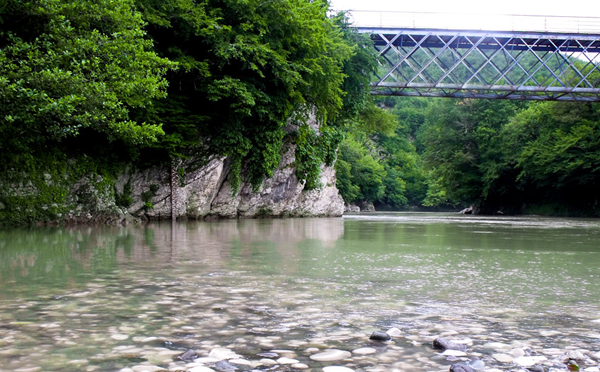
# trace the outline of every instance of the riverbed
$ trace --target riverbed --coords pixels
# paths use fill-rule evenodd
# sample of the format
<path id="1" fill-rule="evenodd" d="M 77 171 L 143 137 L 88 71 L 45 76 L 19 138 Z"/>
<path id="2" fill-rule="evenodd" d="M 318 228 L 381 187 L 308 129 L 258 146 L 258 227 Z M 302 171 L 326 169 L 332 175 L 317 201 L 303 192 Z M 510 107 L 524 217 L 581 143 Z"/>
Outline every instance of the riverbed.
<path id="1" fill-rule="evenodd" d="M 370 213 L 327 219 L 269 219 L 203 222 L 153 223 L 143 226 L 0 229 L 0 372 L 71 371 L 259 371 L 424 371 L 448 371 L 451 364 L 483 361 L 475 367 L 488 371 L 519 370 L 533 365 L 557 371 L 567 368 L 561 361 L 567 354 L 582 357 L 571 362 L 583 371 L 600 372 L 600 220 L 529 217 L 488 217 L 433 213 Z M 432 349 L 432 341 L 440 336 L 465 345 L 464 353 Z M 368 339 L 376 331 L 392 333 L 391 341 L 381 342 Z M 334 360 L 321 360 L 324 354 Z"/>

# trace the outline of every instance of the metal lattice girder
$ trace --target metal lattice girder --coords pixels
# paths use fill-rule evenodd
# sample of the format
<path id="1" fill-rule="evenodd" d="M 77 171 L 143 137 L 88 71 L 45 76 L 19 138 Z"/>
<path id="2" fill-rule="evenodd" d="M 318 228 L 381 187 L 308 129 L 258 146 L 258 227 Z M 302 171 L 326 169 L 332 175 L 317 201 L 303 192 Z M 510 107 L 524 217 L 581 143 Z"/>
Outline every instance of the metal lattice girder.
<path id="1" fill-rule="evenodd" d="M 358 28 L 359 32 L 369 33 L 379 54 L 380 68 L 377 81 L 371 83 L 373 95 L 381 95 L 507 99 L 538 100 L 600 101 L 600 35 L 500 32 L 484 31 L 432 30 L 391 28 Z"/>

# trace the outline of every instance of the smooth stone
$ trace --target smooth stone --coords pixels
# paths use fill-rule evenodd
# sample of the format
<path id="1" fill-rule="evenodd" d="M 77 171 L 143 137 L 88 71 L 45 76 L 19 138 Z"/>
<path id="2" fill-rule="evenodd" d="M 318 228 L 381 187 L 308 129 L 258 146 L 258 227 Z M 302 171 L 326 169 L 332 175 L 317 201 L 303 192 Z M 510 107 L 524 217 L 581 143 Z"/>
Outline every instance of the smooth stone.
<path id="1" fill-rule="evenodd" d="M 315 347 L 311 347 L 304 350 L 308 353 L 315 353 L 320 351 L 320 349 Z"/>
<path id="2" fill-rule="evenodd" d="M 532 366 L 540 362 L 547 360 L 547 358 L 542 356 L 528 356 L 524 357 L 514 358 L 513 362 L 521 366 L 525 367 Z"/>
<path id="3" fill-rule="evenodd" d="M 498 342 L 491 342 L 483 345 L 484 348 L 492 349 L 497 350 L 510 350 L 512 347 L 510 345 Z"/>
<path id="4" fill-rule="evenodd" d="M 222 360 L 218 362 L 213 366 L 218 370 L 224 372 L 233 372 L 239 369 L 238 367 L 237 367 L 225 360 Z"/>
<path id="5" fill-rule="evenodd" d="M 311 355 L 310 359 L 317 361 L 333 361 L 342 360 L 348 358 L 352 356 L 350 352 L 336 349 L 331 349 L 323 352 Z"/>
<path id="6" fill-rule="evenodd" d="M 393 337 L 396 337 L 402 335 L 402 334 L 401 330 L 395 327 L 393 327 L 386 331 L 386 333 Z"/>
<path id="7" fill-rule="evenodd" d="M 585 372 L 600 372 L 600 368 L 596 367 L 589 367 L 582 370 Z"/>
<path id="8" fill-rule="evenodd" d="M 291 365 L 292 368 L 301 369 L 308 369 L 309 367 L 309 366 L 303 363 L 296 363 Z M 593 371 L 588 371 L 591 372 Z"/>
<path id="9" fill-rule="evenodd" d="M 485 364 L 482 360 L 478 359 L 472 359 L 474 360 L 470 360 L 468 363 L 469 366 L 476 370 L 482 370 L 485 368 Z"/>
<path id="10" fill-rule="evenodd" d="M 135 372 L 130 368 L 124 368 L 118 371 L 119 372 Z"/>
<path id="11" fill-rule="evenodd" d="M 369 338 L 370 340 L 381 341 L 388 341 L 392 338 L 391 337 L 388 333 L 379 331 L 374 331 Z"/>
<path id="12" fill-rule="evenodd" d="M 268 358 L 274 358 L 280 356 L 277 353 L 273 352 L 262 352 L 255 355 Z"/>
<path id="13" fill-rule="evenodd" d="M 561 335 L 562 333 L 558 331 L 548 331 L 542 330 L 544 331 L 540 331 L 539 334 L 544 337 L 551 337 Z"/>
<path id="14" fill-rule="evenodd" d="M 460 363 L 455 364 L 451 365 L 449 371 L 452 372 L 473 372 L 477 371 L 473 368 L 467 365 Z"/>
<path id="15" fill-rule="evenodd" d="M 220 361 L 222 360 L 231 359 L 238 359 L 242 357 L 233 351 L 229 349 L 225 348 L 215 348 L 210 351 L 209 356 L 210 358 L 214 358 Z"/>
<path id="16" fill-rule="evenodd" d="M 277 363 L 282 364 L 295 364 L 300 362 L 298 360 L 284 357 L 277 359 Z"/>
<path id="17" fill-rule="evenodd" d="M 178 357 L 179 359 L 188 362 L 186 361 L 191 361 L 197 358 L 198 356 L 196 352 L 194 350 L 190 349 Z"/>
<path id="18" fill-rule="evenodd" d="M 512 350 L 511 351 L 511 355 L 512 355 L 516 358 L 525 356 L 525 351 L 523 349 L 517 348 Z"/>
<path id="19" fill-rule="evenodd" d="M 150 365 L 140 365 L 132 367 L 132 370 L 135 372 L 148 372 L 165 371 L 165 369 L 161 367 Z"/>
<path id="20" fill-rule="evenodd" d="M 261 359 L 259 362 L 264 365 L 266 366 L 270 366 L 277 365 L 277 363 L 276 361 L 271 359 L 268 359 L 264 358 L 266 359 Z"/>
<path id="21" fill-rule="evenodd" d="M 188 370 L 188 372 L 215 372 L 214 370 L 208 367 L 202 366 L 197 366 Z"/>
<path id="22" fill-rule="evenodd" d="M 124 334 L 115 334 L 111 335 L 111 338 L 115 340 L 120 340 L 118 341 L 126 340 L 130 337 L 129 336 Z"/>
<path id="23" fill-rule="evenodd" d="M 453 356 L 457 357 L 466 356 L 467 354 L 463 351 L 458 350 L 454 350 L 448 349 L 449 350 L 445 350 L 441 355 L 448 356 Z"/>
<path id="24" fill-rule="evenodd" d="M 326 366 L 328 367 L 324 367 L 323 370 L 325 372 L 353 372 L 355 371 L 351 369 L 346 367 L 338 366 Z"/>
<path id="25" fill-rule="evenodd" d="M 233 364 L 240 365 L 249 366 L 253 366 L 253 363 L 247 360 L 243 359 L 232 359 L 228 360 L 228 362 Z"/>
<path id="26" fill-rule="evenodd" d="M 374 354 L 378 351 L 376 349 L 368 347 L 366 347 L 362 348 L 356 349 L 351 352 L 354 354 L 361 355 L 365 355 Z"/>
<path id="27" fill-rule="evenodd" d="M 500 353 L 496 353 L 491 355 L 491 356 L 499 362 L 504 363 L 509 363 L 513 361 L 514 359 L 515 358 L 511 355 Z"/>
<path id="28" fill-rule="evenodd" d="M 433 348 L 437 349 L 448 350 L 456 350 L 463 351 L 467 349 L 467 346 L 461 343 L 460 343 L 440 337 L 437 337 L 433 342 Z"/>
<path id="29" fill-rule="evenodd" d="M 220 360 L 215 358 L 209 357 L 202 357 L 194 359 L 194 362 L 199 363 L 206 364 L 210 364 L 215 363 L 219 361 Z"/>

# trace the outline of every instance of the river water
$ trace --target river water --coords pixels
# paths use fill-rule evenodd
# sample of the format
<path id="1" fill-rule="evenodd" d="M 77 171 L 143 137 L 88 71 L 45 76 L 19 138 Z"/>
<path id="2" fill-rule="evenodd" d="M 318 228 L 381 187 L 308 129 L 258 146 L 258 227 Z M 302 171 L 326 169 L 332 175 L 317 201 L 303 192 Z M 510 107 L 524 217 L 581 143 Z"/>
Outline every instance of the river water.
<path id="1" fill-rule="evenodd" d="M 320 371 L 326 366 L 340 366 L 355 371 L 448 371 L 450 364 L 481 359 L 487 371 L 517 370 L 535 364 L 551 370 L 567 370 L 558 360 L 569 352 L 585 357 L 576 361 L 581 371 L 598 372 L 600 353 L 600 220 L 523 217 L 486 217 L 431 213 L 375 213 L 332 219 L 294 219 L 159 223 L 142 226 L 10 229 L 0 229 L 0 372 L 69 371 L 209 371 L 300 371 Z M 431 347 L 433 339 L 440 336 L 465 344 L 466 353 L 444 353 Z M 345 351 L 341 359 L 326 362 L 311 357 L 330 349 Z M 388 343 L 368 340 L 373 331 L 389 331 L 395 336 Z M 179 357 L 190 349 L 195 356 L 182 361 Z"/>

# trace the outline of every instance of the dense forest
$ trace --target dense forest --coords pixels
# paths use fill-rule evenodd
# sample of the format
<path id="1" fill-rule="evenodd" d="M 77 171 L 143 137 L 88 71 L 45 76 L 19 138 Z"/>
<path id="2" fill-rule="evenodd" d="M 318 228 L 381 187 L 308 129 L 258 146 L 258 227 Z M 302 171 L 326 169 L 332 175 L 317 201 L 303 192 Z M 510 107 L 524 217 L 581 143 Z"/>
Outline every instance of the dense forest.
<path id="1" fill-rule="evenodd" d="M 411 207 L 430 209 L 456 209 L 474 205 L 483 213 L 494 213 L 598 216 L 598 180 L 600 169 L 600 105 L 592 103 L 536 102 L 388 97 L 378 103 L 395 117 L 395 125 L 383 131 L 354 131 L 341 143 L 336 167 L 338 174 L 338 186 L 346 201 L 357 203 L 368 201 L 375 204 L 377 209 L 407 209 Z"/>
<path id="2" fill-rule="evenodd" d="M 404 98 L 373 99 L 366 88 L 378 65 L 368 38 L 353 31 L 342 14 L 329 14 L 327 1 L 285 0 L 268 1 L 194 0 L 37 0 L 26 2 L 7 0 L 0 9 L 0 177 L 17 179 L 24 172 L 35 179 L 47 168 L 66 169 L 74 158 L 79 166 L 72 172 L 100 172 L 108 182 L 120 167 L 130 165 L 177 164 L 177 160 L 216 154 L 230 158 L 234 189 L 245 178 L 257 187 L 276 169 L 287 142 L 296 144 L 295 172 L 308 189 L 319 188 L 320 165 L 335 163 L 338 189 L 347 204 L 374 204 L 377 209 L 456 209 L 473 205 L 485 213 L 536 213 L 570 215 L 597 215 L 596 182 L 600 166 L 599 105 L 588 103 L 537 103 L 498 101 Z M 2 196 L 0 214 L 6 214 L 18 199 Z M 58 202 L 66 196 L 55 193 L 42 196 L 45 203 Z M 307 124 L 310 116 L 317 118 L 318 130 Z"/>

